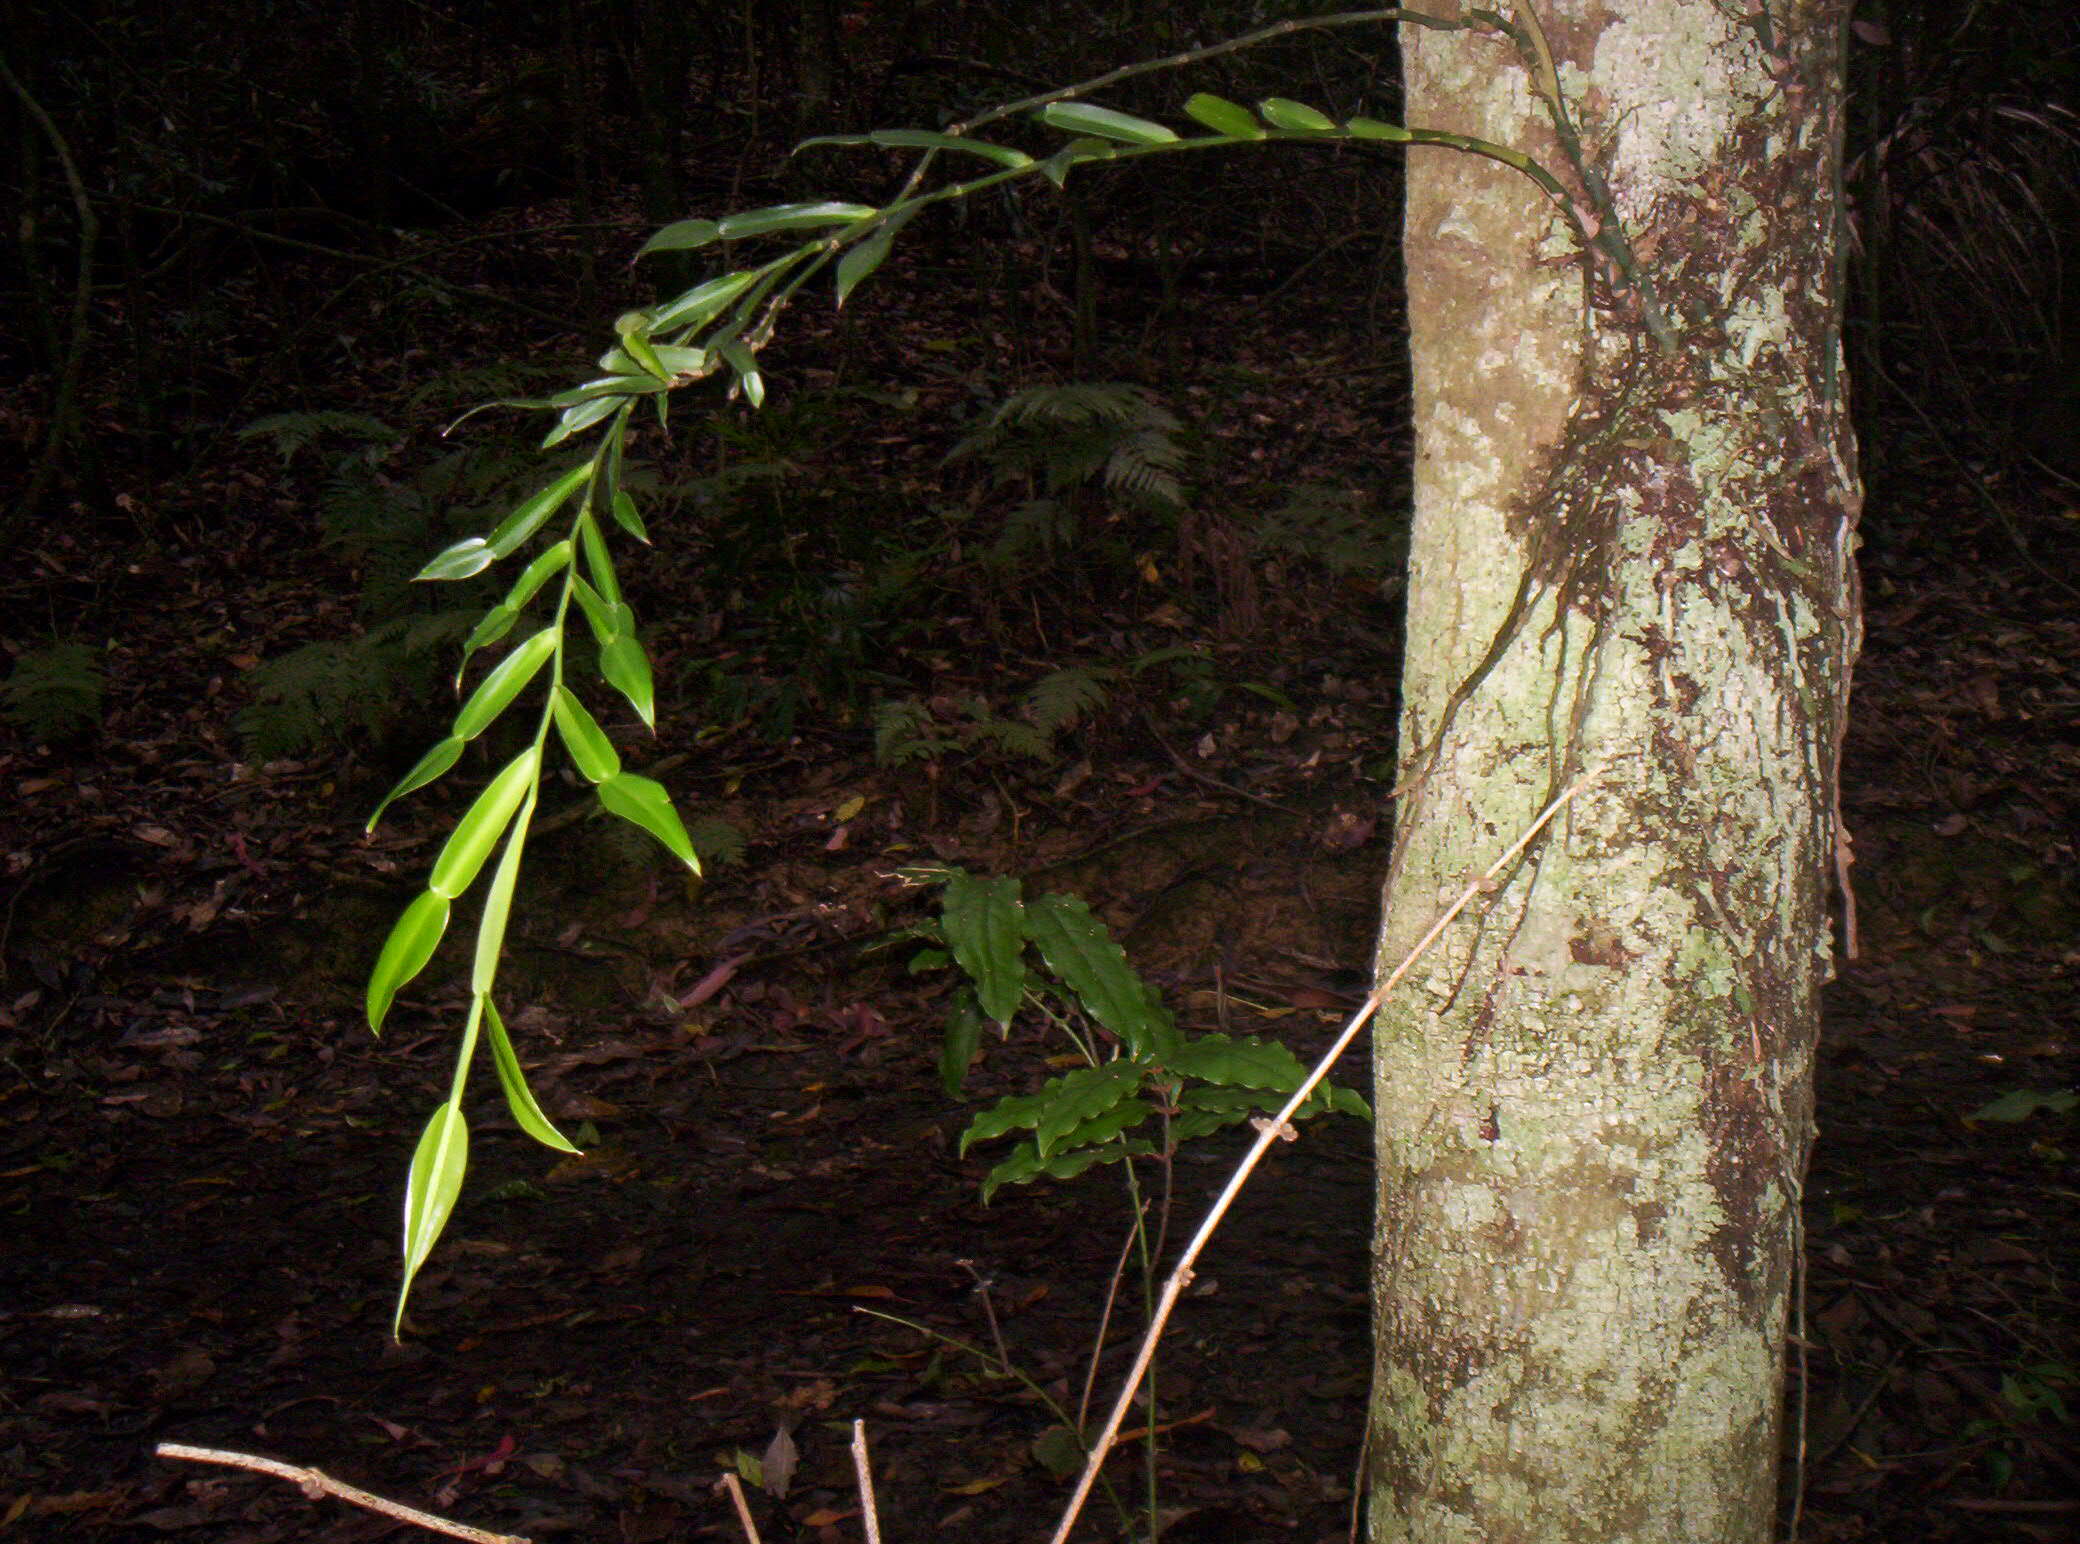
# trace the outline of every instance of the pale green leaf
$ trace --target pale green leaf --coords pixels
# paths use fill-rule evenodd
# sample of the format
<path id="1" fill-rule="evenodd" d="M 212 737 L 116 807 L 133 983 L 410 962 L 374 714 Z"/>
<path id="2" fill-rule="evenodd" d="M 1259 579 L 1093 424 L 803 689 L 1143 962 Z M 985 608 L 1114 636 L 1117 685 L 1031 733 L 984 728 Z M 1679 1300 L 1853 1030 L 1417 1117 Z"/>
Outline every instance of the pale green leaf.
<path id="1" fill-rule="evenodd" d="M 573 550 L 571 542 L 566 538 L 555 543 L 538 554 L 515 582 L 502 604 L 515 612 L 527 604 L 551 576 L 560 571 L 569 563 Z"/>
<path id="2" fill-rule="evenodd" d="M 763 268 L 735 271 L 704 282 L 652 311 L 652 329 L 660 332 L 675 328 L 700 326 L 720 314 L 722 310 L 765 274 Z"/>
<path id="3" fill-rule="evenodd" d="M 387 807 L 398 799 L 436 780 L 454 766 L 464 747 L 464 743 L 451 735 L 432 746 L 400 781 L 387 793 L 369 818 L 365 829 L 372 832 Z"/>
<path id="4" fill-rule="evenodd" d="M 974 983 L 981 1010 L 999 1025 L 1008 1024 L 1022 1002 L 1024 980 L 1021 884 L 1015 877 L 985 878 L 954 869 L 943 892 L 942 932 L 957 962 Z"/>
<path id="5" fill-rule="evenodd" d="M 601 397 L 580 403 L 564 410 L 557 426 L 546 435 L 541 443 L 543 449 L 551 448 L 622 409 L 622 399 L 615 397 Z"/>
<path id="6" fill-rule="evenodd" d="M 561 1134 L 540 1108 L 532 1093 L 514 1048 L 494 1003 L 487 997 L 484 1003 L 485 1018 L 495 1067 L 511 1113 L 522 1130 L 546 1146 L 576 1155 L 581 1151 Z"/>
<path id="7" fill-rule="evenodd" d="M 1179 138 L 1175 131 L 1162 124 L 1092 104 L 1070 101 L 1050 103 L 1038 113 L 1042 121 L 1066 132 L 1136 145 L 1174 144 Z"/>
<path id="8" fill-rule="evenodd" d="M 647 545 L 651 541 L 633 498 L 626 491 L 617 489 L 613 497 L 611 508 L 616 523 L 633 538 Z"/>
<path id="9" fill-rule="evenodd" d="M 572 592 L 586 618 L 596 640 L 604 645 L 622 636 L 626 630 L 623 608 L 612 606 L 582 577 L 573 575 Z"/>
<path id="10" fill-rule="evenodd" d="M 535 676 L 557 648 L 562 632 L 560 624 L 545 626 L 513 649 L 481 682 L 458 713 L 451 735 L 464 741 L 472 740 L 490 725 Z"/>
<path id="11" fill-rule="evenodd" d="M 534 801 L 531 789 L 512 822 L 500 860 L 487 891 L 480 916 L 471 980 L 471 991 L 488 1002 L 502 949 Z"/>
<path id="12" fill-rule="evenodd" d="M 653 343 L 653 354 L 676 377 L 699 375 L 708 367 L 708 353 L 705 349 L 657 344 Z M 640 367 L 628 354 L 617 347 L 609 350 L 598 359 L 598 368 L 612 372 L 615 379 L 646 379 L 638 373 Z M 653 327 L 660 325 L 653 314 Z"/>
<path id="13" fill-rule="evenodd" d="M 1354 138 L 1402 143 L 1412 142 L 1413 136 L 1408 128 L 1361 116 L 1350 119 L 1345 126 L 1347 132 Z"/>
<path id="14" fill-rule="evenodd" d="M 836 303 L 841 307 L 857 285 L 877 270 L 888 256 L 893 244 L 893 232 L 884 229 L 847 249 L 838 260 L 835 283 Z"/>
<path id="15" fill-rule="evenodd" d="M 588 574 L 597 591 L 611 605 L 619 607 L 623 598 L 607 547 L 596 521 L 588 511 L 578 521 L 578 535 L 584 552 Z"/>
<path id="16" fill-rule="evenodd" d="M 467 1123 L 458 1102 L 452 1099 L 436 1109 L 420 1138 L 410 1169 L 404 1212 L 404 1270 L 392 1335 L 401 1331 L 405 1302 L 415 1275 L 429 1256 L 453 1209 L 466 1171 L 469 1145 Z"/>
<path id="17" fill-rule="evenodd" d="M 738 239 L 779 231 L 820 229 L 856 223 L 879 213 L 875 207 L 834 201 L 773 206 L 726 217 L 719 224 L 719 234 L 726 239 Z"/>
<path id="18" fill-rule="evenodd" d="M 1194 93 L 1183 105 L 1183 111 L 1196 121 L 1220 134 L 1240 139 L 1261 139 L 1265 134 L 1256 117 L 1247 108 L 1226 99 L 1207 93 Z"/>
<path id="19" fill-rule="evenodd" d="M 590 782 L 599 783 L 620 772 L 620 759 L 609 738 L 580 700 L 566 688 L 559 685 L 552 700 L 552 714 L 561 739 L 581 774 Z"/>
<path id="20" fill-rule="evenodd" d="M 469 578 L 481 572 L 493 562 L 496 555 L 483 537 L 476 536 L 464 539 L 443 550 L 414 576 L 414 581 L 453 581 Z"/>
<path id="21" fill-rule="evenodd" d="M 648 373 L 621 373 L 586 382 L 547 399 L 545 406 L 561 409 L 585 402 L 607 397 L 626 397 L 647 395 L 670 389 L 670 379 Z"/>
<path id="22" fill-rule="evenodd" d="M 980 156 L 1008 168 L 1018 168 L 1032 164 L 1032 158 L 1023 151 L 966 137 L 913 129 L 878 130 L 866 137 L 876 145 L 889 148 L 927 149 Z"/>
<path id="23" fill-rule="evenodd" d="M 686 219 L 669 224 L 652 235 L 638 251 L 638 256 L 660 251 L 677 251 L 697 249 L 714 243 L 721 237 L 721 230 L 716 222 L 704 219 Z"/>
<path id="24" fill-rule="evenodd" d="M 648 331 L 653 322 L 649 312 L 636 310 L 625 313 L 616 321 L 615 328 L 622 348 L 649 376 L 662 383 L 669 383 L 671 374 L 658 357 L 650 341 Z"/>
<path id="25" fill-rule="evenodd" d="M 468 888 L 530 788 L 539 769 L 539 749 L 531 745 L 514 757 L 487 785 L 457 823 L 434 866 L 428 882 L 431 892 L 453 899 Z"/>
<path id="26" fill-rule="evenodd" d="M 400 916 L 387 939 L 372 970 L 366 991 L 366 1014 L 372 1031 L 379 1032 L 397 992 L 426 966 L 444 934 L 449 914 L 449 901 L 429 890 L 415 898 Z"/>
<path id="27" fill-rule="evenodd" d="M 603 806 L 612 813 L 648 831 L 678 859 L 699 874 L 700 863 L 666 789 L 654 780 L 633 773 L 621 772 L 598 783 L 596 791 Z"/>
<path id="28" fill-rule="evenodd" d="M 1258 104 L 1258 110 L 1264 119 L 1275 127 L 1287 131 L 1316 133 L 1333 131 L 1336 127 L 1335 121 L 1310 106 L 1287 99 L 1274 97 L 1265 99 Z"/>
<path id="29" fill-rule="evenodd" d="M 654 698 L 651 669 L 647 656 L 640 643 L 632 634 L 624 633 L 600 644 L 600 668 L 605 679 L 623 695 L 645 725 L 654 729 Z"/>

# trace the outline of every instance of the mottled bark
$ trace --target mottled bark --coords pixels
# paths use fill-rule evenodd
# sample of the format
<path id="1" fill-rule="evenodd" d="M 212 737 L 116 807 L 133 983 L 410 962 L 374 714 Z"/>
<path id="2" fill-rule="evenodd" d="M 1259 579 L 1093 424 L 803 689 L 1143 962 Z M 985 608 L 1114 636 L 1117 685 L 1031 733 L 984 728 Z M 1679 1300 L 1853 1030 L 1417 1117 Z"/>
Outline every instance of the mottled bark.
<path id="1" fill-rule="evenodd" d="M 1772 1536 L 1786 1322 L 1793 1289 L 1820 985 L 1827 975 L 1837 753 L 1858 626 L 1851 548 L 1859 494 L 1841 380 L 1836 252 L 1841 9 L 1836 0 L 1759 7 L 1565 0 L 1540 9 L 1570 127 L 1555 129 L 1529 33 L 1405 31 L 1408 121 L 1521 147 L 1562 178 L 1584 229 L 1624 235 L 1592 255 L 1532 182 L 1492 162 L 1421 146 L 1412 152 L 1405 223 L 1418 453 L 1403 726 L 1404 802 L 1381 951 L 1394 963 L 1444 902 L 1582 768 L 1600 767 L 1597 783 L 1437 947 L 1375 1023 L 1381 1184 L 1374 1288 L 1379 1339 L 1370 1447 L 1373 1540 L 1756 1543 Z"/>

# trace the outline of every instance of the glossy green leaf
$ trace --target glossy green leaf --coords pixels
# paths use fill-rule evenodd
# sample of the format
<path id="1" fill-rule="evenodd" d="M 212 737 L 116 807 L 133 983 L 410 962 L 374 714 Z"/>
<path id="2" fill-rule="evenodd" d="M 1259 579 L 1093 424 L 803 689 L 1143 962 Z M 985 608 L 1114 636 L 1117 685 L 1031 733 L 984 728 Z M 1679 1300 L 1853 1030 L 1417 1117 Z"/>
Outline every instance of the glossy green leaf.
<path id="1" fill-rule="evenodd" d="M 669 224 L 652 235 L 638 251 L 638 256 L 660 251 L 694 250 L 714 243 L 722 237 L 718 222 L 704 219 L 686 219 Z"/>
<path id="2" fill-rule="evenodd" d="M 677 378 L 695 376 L 707 370 L 709 355 L 705 349 L 652 343 L 653 352 L 658 361 Z M 617 346 L 603 354 L 597 362 L 599 368 L 612 372 L 611 379 L 647 380 L 634 359 Z M 653 317 L 653 327 L 657 325 Z"/>
<path id="3" fill-rule="evenodd" d="M 615 522 L 633 538 L 647 545 L 651 541 L 633 498 L 624 490 L 617 490 L 614 494 L 611 506 Z"/>
<path id="4" fill-rule="evenodd" d="M 914 129 L 878 130 L 866 137 L 876 145 L 888 148 L 926 149 L 980 156 L 1010 169 L 1032 165 L 1032 157 L 1018 149 L 964 137 Z"/>
<path id="5" fill-rule="evenodd" d="M 1336 128 L 1335 121 L 1312 107 L 1287 99 L 1274 97 L 1265 99 L 1258 104 L 1258 110 L 1265 121 L 1280 129 L 1297 132 L 1329 132 Z"/>
<path id="6" fill-rule="evenodd" d="M 600 645 L 600 668 L 605 679 L 626 698 L 644 724 L 654 729 L 654 698 L 651 669 L 647 656 L 640 643 L 632 634 L 622 634 Z"/>
<path id="7" fill-rule="evenodd" d="M 885 229 L 850 247 L 842 254 L 837 265 L 835 283 L 836 302 L 841 308 L 853 290 L 882 265 L 893 246 L 893 233 Z"/>
<path id="8" fill-rule="evenodd" d="M 610 605 L 583 577 L 573 575 L 571 590 L 596 639 L 602 646 L 623 635 L 624 629 L 621 609 Z"/>
<path id="9" fill-rule="evenodd" d="M 1153 1142 L 1136 1138 L 1099 1147 L 1078 1148 L 1043 1159 L 1032 1141 L 1021 1143 L 1011 1156 L 991 1170 L 982 1183 L 981 1196 L 986 1205 L 996 1190 L 1007 1184 L 1027 1183 L 1042 1177 L 1070 1180 L 1096 1164 L 1117 1162 L 1124 1158 L 1143 1156 L 1155 1151 Z"/>
<path id="10" fill-rule="evenodd" d="M 623 598 L 607 547 L 596 521 L 588 511 L 577 521 L 577 532 L 585 557 L 588 574 L 598 593 L 611 606 L 620 606 Z"/>
<path id="11" fill-rule="evenodd" d="M 566 537 L 539 553 L 515 583 L 502 604 L 516 613 L 529 602 L 547 580 L 569 563 L 573 549 L 571 543 Z"/>
<path id="12" fill-rule="evenodd" d="M 514 648 L 478 685 L 457 715 L 452 731 L 453 736 L 468 742 L 488 727 L 537 674 L 555 650 L 563 632 L 559 624 L 544 627 Z"/>
<path id="13" fill-rule="evenodd" d="M 413 1279 L 432 1251 L 454 1207 L 467 1166 L 469 1141 L 467 1123 L 458 1102 L 452 1099 L 436 1109 L 420 1138 L 410 1169 L 404 1212 L 404 1271 L 392 1334 L 401 1332 L 404 1308 Z"/>
<path id="14" fill-rule="evenodd" d="M 720 352 L 738 378 L 739 385 L 747 401 L 755 408 L 762 405 L 764 393 L 763 377 L 757 366 L 756 358 L 750 349 L 740 342 L 732 341 L 721 345 Z"/>
<path id="15" fill-rule="evenodd" d="M 428 882 L 431 892 L 453 899 L 468 888 L 530 788 L 539 766 L 539 748 L 529 745 L 498 772 L 457 823 L 434 866 Z"/>
<path id="16" fill-rule="evenodd" d="M 551 448 L 622 409 L 623 403 L 620 397 L 603 397 L 580 403 L 564 411 L 558 424 L 541 442 L 542 449 Z"/>
<path id="17" fill-rule="evenodd" d="M 1116 1061 L 1097 1067 L 1084 1067 L 1048 1081 L 1033 1094 L 1006 1097 L 978 1115 L 962 1135 L 959 1150 L 963 1154 L 975 1143 L 991 1140 L 1021 1127 L 1048 1132 L 1053 1139 L 1134 1095 L 1141 1083 L 1142 1069 L 1127 1061 Z M 1047 1156 L 1047 1143 L 1043 1140 L 1041 1157 Z"/>
<path id="18" fill-rule="evenodd" d="M 552 715 L 560 737 L 578 770 L 592 783 L 598 783 L 616 775 L 622 769 L 618 753 L 601 727 L 579 699 L 567 688 L 559 686 L 552 700 Z"/>
<path id="19" fill-rule="evenodd" d="M 1306 1078 L 1307 1069 L 1284 1044 L 1251 1037 L 1239 1039 L 1211 1032 L 1174 1046 L 1161 1057 L 1165 1069 L 1208 1083 L 1290 1093 Z"/>
<path id="20" fill-rule="evenodd" d="M 742 293 L 764 276 L 766 268 L 735 271 L 704 282 L 652 311 L 653 330 L 660 332 L 676 328 L 700 326 L 719 314 Z"/>
<path id="21" fill-rule="evenodd" d="M 676 857 L 696 873 L 700 873 L 700 863 L 666 789 L 654 780 L 635 774 L 622 772 L 601 782 L 596 791 L 603 806 L 611 812 L 649 832 Z"/>
<path id="22" fill-rule="evenodd" d="M 1247 108 L 1226 99 L 1207 93 L 1194 93 L 1183 105 L 1183 111 L 1196 121 L 1220 134 L 1243 139 L 1261 139 L 1265 133 L 1257 118 Z"/>
<path id="23" fill-rule="evenodd" d="M 980 1047 L 982 1029 L 988 1021 L 971 989 L 963 989 L 956 992 L 948 1014 L 939 1061 L 941 1083 L 950 1099 L 961 1099 L 966 1076 Z"/>
<path id="24" fill-rule="evenodd" d="M 1175 131 L 1162 124 L 1092 104 L 1072 101 L 1060 101 L 1048 105 L 1039 112 L 1041 121 L 1066 132 L 1137 145 L 1174 144 L 1179 138 Z"/>
<path id="25" fill-rule="evenodd" d="M 572 467 L 517 506 L 495 529 L 487 541 L 494 557 L 504 558 L 523 545 L 557 509 L 561 507 L 592 471 L 594 463 L 587 461 Z"/>
<path id="26" fill-rule="evenodd" d="M 432 746 L 392 789 L 387 793 L 369 818 L 365 830 L 372 832 L 382 815 L 391 803 L 439 778 L 454 766 L 463 749 L 464 742 L 451 735 Z"/>
<path id="27" fill-rule="evenodd" d="M 719 222 L 719 234 L 726 239 L 739 239 L 780 231 L 819 229 L 856 223 L 879 213 L 875 207 L 837 201 L 779 205 L 730 216 Z"/>
<path id="28" fill-rule="evenodd" d="M 469 578 L 481 572 L 493 562 L 496 556 L 483 536 L 474 536 L 462 540 L 443 550 L 414 576 L 414 581 L 453 581 Z"/>
<path id="29" fill-rule="evenodd" d="M 463 652 L 464 664 L 477 651 L 501 640 L 518 621 L 519 613 L 510 603 L 501 602 L 491 608 L 480 618 L 465 642 Z M 456 680 L 459 687 L 461 671 Z"/>
<path id="30" fill-rule="evenodd" d="M 449 901 L 429 890 L 416 897 L 398 918 L 379 955 L 366 988 L 366 1013 L 371 1030 L 379 1033 L 397 992 L 424 968 L 443 937 L 449 915 Z"/>
<path id="31" fill-rule="evenodd" d="M 1344 127 L 1353 138 L 1403 143 L 1412 142 L 1414 135 L 1405 127 L 1362 116 L 1350 119 Z"/>
<path id="32" fill-rule="evenodd" d="M 487 891 L 480 916 L 472 969 L 471 991 L 486 1001 L 495 981 L 534 802 L 531 788 L 512 822 L 500 860 Z"/>
<path id="33" fill-rule="evenodd" d="M 522 1130 L 546 1146 L 575 1155 L 581 1151 L 560 1133 L 539 1107 L 526 1080 L 524 1072 L 495 1004 L 487 997 L 484 1004 L 485 1018 L 494 1064 L 511 1113 Z"/>
<path id="34" fill-rule="evenodd" d="M 1082 899 L 1050 893 L 1027 903 L 1023 912 L 1026 935 L 1038 946 L 1050 969 L 1073 991 L 1085 1009 L 1124 1043 L 1131 1055 L 1139 1060 L 1164 1054 L 1177 1040 L 1173 1024 L 1156 993 L 1132 968 L 1121 949 Z"/>
<path id="35" fill-rule="evenodd" d="M 981 1010 L 1000 1025 L 1008 1024 L 1021 1003 L 1024 987 L 1024 928 L 1020 881 L 1014 877 L 985 878 L 956 869 L 945 885 L 941 929 L 955 959 L 974 983 Z"/>
<path id="36" fill-rule="evenodd" d="M 671 375 L 656 354 L 648 336 L 653 320 L 647 311 L 636 310 L 625 313 L 616 320 L 615 328 L 622 349 L 651 377 L 660 382 L 668 383 Z"/>
<path id="37" fill-rule="evenodd" d="M 617 374 L 583 383 L 547 399 L 547 406 L 560 409 L 605 397 L 623 397 L 647 395 L 669 389 L 670 381 L 656 374 Z"/>

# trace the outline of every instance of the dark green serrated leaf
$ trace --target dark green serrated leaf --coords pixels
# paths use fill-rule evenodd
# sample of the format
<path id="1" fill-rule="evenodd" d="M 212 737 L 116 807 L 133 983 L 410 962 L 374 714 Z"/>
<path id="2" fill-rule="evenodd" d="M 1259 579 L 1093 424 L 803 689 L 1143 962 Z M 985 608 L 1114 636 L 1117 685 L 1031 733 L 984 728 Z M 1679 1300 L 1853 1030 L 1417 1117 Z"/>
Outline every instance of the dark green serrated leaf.
<path id="1" fill-rule="evenodd" d="M 1125 1044 L 1131 1056 L 1140 1061 L 1164 1054 L 1176 1038 L 1170 1017 L 1151 987 L 1132 969 L 1122 950 L 1080 898 L 1050 894 L 1026 903 L 1023 916 L 1027 937 L 1037 945 L 1050 969 L 1071 989 L 1086 1010 Z"/>
<path id="2" fill-rule="evenodd" d="M 1164 125 L 1129 114 L 1083 102 L 1063 101 L 1049 104 L 1040 111 L 1039 118 L 1050 126 L 1070 133 L 1135 145 L 1174 144 L 1179 138 L 1175 131 Z"/>
<path id="3" fill-rule="evenodd" d="M 378 1033 L 398 991 L 424 969 L 444 934 L 449 914 L 448 900 L 428 890 L 415 898 L 398 918 L 379 955 L 367 985 L 365 1007 L 371 1031 Z"/>
<path id="4" fill-rule="evenodd" d="M 579 772 L 596 785 L 622 770 L 619 756 L 609 738 L 580 700 L 567 688 L 558 686 L 552 701 L 552 715 L 560 737 Z"/>
<path id="5" fill-rule="evenodd" d="M 982 1199 L 986 1205 L 997 1189 L 1008 1183 L 1026 1183 L 1042 1177 L 1064 1180 L 1073 1178 L 1097 1164 L 1117 1162 L 1127 1158 L 1145 1156 L 1155 1151 L 1155 1145 L 1145 1139 L 1135 1138 L 1101 1147 L 1076 1149 L 1044 1160 L 1039 1157 L 1035 1144 L 1029 1141 L 1021 1144 L 1011 1156 L 991 1170 L 984 1180 L 981 1191 Z"/>
<path id="6" fill-rule="evenodd" d="M 505 765 L 491 780 L 457 823 L 434 866 L 428 882 L 431 892 L 453 899 L 468 888 L 530 788 L 539 766 L 539 750 L 530 745 Z"/>
<path id="7" fill-rule="evenodd" d="M 966 1075 L 979 1049 L 983 1027 L 988 1021 L 972 991 L 964 989 L 955 994 L 947 1019 L 939 1061 L 941 1082 L 949 1098 L 958 1099 L 962 1096 Z"/>
<path id="8" fill-rule="evenodd" d="M 1208 1083 L 1292 1093 L 1306 1077 L 1307 1069 L 1285 1045 L 1252 1037 L 1238 1039 L 1211 1032 L 1174 1045 L 1161 1059 L 1165 1069 Z"/>
<path id="9" fill-rule="evenodd" d="M 975 985 L 981 1011 L 1000 1025 L 1007 1025 L 1018 1009 L 1024 989 L 1024 929 L 1020 882 L 1014 877 L 984 878 L 956 869 L 948 880 L 943 895 L 942 930 L 954 957 Z"/>
<path id="10" fill-rule="evenodd" d="M 553 654 L 563 634 L 560 625 L 552 624 L 536 632 L 516 647 L 483 679 L 459 712 L 450 733 L 465 742 L 473 739 L 487 728 L 533 678 Z"/>
<path id="11" fill-rule="evenodd" d="M 596 792 L 603 806 L 611 812 L 649 832 L 676 857 L 696 873 L 701 871 L 699 860 L 667 791 L 654 780 L 627 772 L 621 772 L 597 784 Z"/>
<path id="12" fill-rule="evenodd" d="M 1183 105 L 1183 111 L 1194 120 L 1218 133 L 1235 138 L 1262 139 L 1265 132 L 1257 119 L 1247 108 L 1226 99 L 1207 93 L 1194 93 Z"/>
<path id="13" fill-rule="evenodd" d="M 532 1093 L 516 1053 L 494 1002 L 487 998 L 484 1004 L 485 1019 L 495 1067 L 511 1113 L 522 1130 L 546 1146 L 571 1154 L 579 1154 L 580 1150 L 560 1133 L 541 1110 Z"/>

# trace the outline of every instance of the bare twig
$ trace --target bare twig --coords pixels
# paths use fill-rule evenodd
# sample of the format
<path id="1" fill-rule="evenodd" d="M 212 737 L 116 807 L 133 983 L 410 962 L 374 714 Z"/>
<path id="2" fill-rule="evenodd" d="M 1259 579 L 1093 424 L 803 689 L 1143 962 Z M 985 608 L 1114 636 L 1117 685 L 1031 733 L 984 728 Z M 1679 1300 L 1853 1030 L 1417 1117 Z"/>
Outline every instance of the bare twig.
<path id="1" fill-rule="evenodd" d="M 1591 769 L 1553 799 L 1482 875 L 1471 881 L 1363 1003 L 1276 1116 L 1258 1121 L 1259 1135 L 1216 1200 L 1167 1279 L 1148 1328 L 1108 1420 L 1092 1446 L 1077 1487 L 1049 1544 L 1065 1544 L 1111 1447 L 1115 1445 L 1125 1415 L 1148 1370 L 1156 1348 L 1178 1299 L 1194 1278 L 1194 1264 L 1273 1142 L 1292 1135 L 1291 1119 L 1402 979 L 1473 899 L 1487 889 L 1564 807 L 1595 781 L 1601 769 Z"/>
<path id="2" fill-rule="evenodd" d="M 878 1516 L 871 1474 L 864 1420 L 854 1420 L 851 1449 L 862 1510 L 863 1526 L 866 1544 L 880 1544 Z"/>
<path id="3" fill-rule="evenodd" d="M 326 1494 L 395 1520 L 477 1544 L 532 1544 L 526 1537 L 495 1533 L 443 1518 L 373 1494 L 333 1478 L 319 1470 L 251 1454 L 163 1442 L 154 1449 L 156 1456 L 244 1468 L 294 1482 L 312 1500 Z"/>
<path id="4" fill-rule="evenodd" d="M 721 1477 L 720 1484 L 732 1501 L 740 1524 L 749 1544 L 763 1544 L 745 1498 L 740 1481 L 734 1472 L 725 1472 Z"/>

